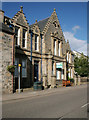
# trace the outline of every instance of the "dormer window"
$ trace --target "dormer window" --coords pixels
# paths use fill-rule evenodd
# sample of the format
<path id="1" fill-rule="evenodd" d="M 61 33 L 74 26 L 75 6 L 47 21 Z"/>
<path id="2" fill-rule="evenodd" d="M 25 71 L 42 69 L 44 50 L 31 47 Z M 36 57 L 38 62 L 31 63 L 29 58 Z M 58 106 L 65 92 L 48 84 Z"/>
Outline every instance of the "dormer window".
<path id="1" fill-rule="evenodd" d="M 15 27 L 15 45 L 20 45 L 20 28 L 19 27 Z"/>
<path id="2" fill-rule="evenodd" d="M 24 28 L 23 30 L 23 36 L 22 43 L 22 47 L 26 48 L 27 44 L 27 32 Z"/>
<path id="3" fill-rule="evenodd" d="M 35 50 L 38 51 L 39 51 L 39 36 L 37 35 L 35 35 Z"/>

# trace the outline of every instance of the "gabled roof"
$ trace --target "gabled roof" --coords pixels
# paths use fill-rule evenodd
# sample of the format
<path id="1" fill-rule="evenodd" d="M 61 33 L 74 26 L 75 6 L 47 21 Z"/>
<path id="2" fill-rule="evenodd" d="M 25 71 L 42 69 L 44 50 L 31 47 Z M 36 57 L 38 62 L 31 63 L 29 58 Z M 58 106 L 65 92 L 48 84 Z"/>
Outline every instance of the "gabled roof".
<path id="1" fill-rule="evenodd" d="M 28 25 L 27 20 L 24 13 L 23 12 L 23 7 L 21 5 L 20 9 L 21 7 L 20 11 L 17 12 L 12 19 L 13 21 L 17 21 L 15 22 L 23 26 L 27 27 Z"/>
<path id="2" fill-rule="evenodd" d="M 14 34 L 13 30 L 5 24 L 4 23 L 0 23 L 0 31 L 2 31 L 12 34 Z"/>
<path id="3" fill-rule="evenodd" d="M 47 18 L 42 20 L 36 23 L 29 26 L 31 30 L 33 27 L 33 26 L 37 24 L 39 27 L 41 32 L 44 30 L 45 26 L 47 23 L 50 17 Z"/>

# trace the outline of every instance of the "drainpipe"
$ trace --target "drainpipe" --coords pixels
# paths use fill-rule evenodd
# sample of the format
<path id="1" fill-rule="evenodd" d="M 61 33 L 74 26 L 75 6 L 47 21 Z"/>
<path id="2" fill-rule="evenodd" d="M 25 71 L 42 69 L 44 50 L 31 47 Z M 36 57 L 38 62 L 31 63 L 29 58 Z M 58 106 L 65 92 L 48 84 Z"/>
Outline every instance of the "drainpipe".
<path id="1" fill-rule="evenodd" d="M 32 36 L 33 34 L 31 30 L 31 32 L 31 65 L 32 63 Z"/>
<path id="2" fill-rule="evenodd" d="M 41 82 L 42 80 L 42 33 L 41 35 Z"/>
<path id="3" fill-rule="evenodd" d="M 30 68 L 31 72 L 30 70 L 31 75 L 30 79 L 31 78 L 32 81 L 32 39 L 33 33 L 30 29 L 31 41 L 31 50 L 30 48 L 31 52 L 31 58 L 30 56 L 31 64 L 31 70 Z"/>
<path id="4" fill-rule="evenodd" d="M 14 34 L 12 37 L 12 65 L 14 65 Z M 14 72 L 12 75 L 12 89 L 14 93 L 14 84 L 13 86 L 14 80 Z"/>

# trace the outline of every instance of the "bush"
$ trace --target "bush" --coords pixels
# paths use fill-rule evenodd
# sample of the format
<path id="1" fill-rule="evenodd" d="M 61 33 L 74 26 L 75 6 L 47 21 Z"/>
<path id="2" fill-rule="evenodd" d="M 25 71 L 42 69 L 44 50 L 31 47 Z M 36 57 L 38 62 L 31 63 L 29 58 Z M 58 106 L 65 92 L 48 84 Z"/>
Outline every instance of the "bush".
<path id="1" fill-rule="evenodd" d="M 70 78 L 70 82 L 73 83 L 74 83 L 74 79 L 72 78 Z"/>

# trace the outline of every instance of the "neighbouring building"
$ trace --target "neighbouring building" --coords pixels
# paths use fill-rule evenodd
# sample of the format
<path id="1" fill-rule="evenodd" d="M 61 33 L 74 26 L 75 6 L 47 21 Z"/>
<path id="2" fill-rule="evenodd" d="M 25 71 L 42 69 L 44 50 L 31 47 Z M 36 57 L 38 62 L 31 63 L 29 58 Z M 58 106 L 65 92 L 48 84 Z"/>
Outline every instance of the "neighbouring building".
<path id="1" fill-rule="evenodd" d="M 77 51 L 73 50 L 74 56 L 79 58 L 83 55 L 86 59 L 88 57 L 82 53 L 81 53 Z"/>
<path id="2" fill-rule="evenodd" d="M 21 89 L 28 88 L 32 87 L 35 81 L 43 81 L 43 86 L 46 87 L 48 86 L 53 87 L 62 83 L 62 80 L 66 80 L 69 78 L 67 77 L 73 78 L 74 74 L 74 61 L 73 57 L 74 55 L 70 48 L 69 41 L 66 42 L 59 22 L 55 9 L 54 10 L 51 16 L 43 20 L 39 21 L 36 20 L 34 24 L 30 25 L 28 24 L 25 16 L 23 12 L 23 7 L 21 7 L 20 11 L 18 11 L 14 17 L 10 18 L 6 16 L 4 16 L 4 11 L 0 10 L 0 24 L 1 22 L 0 31 L 0 56 L 1 54 L 2 58 L 0 61 L 1 64 L 2 62 L 2 65 L 0 65 L 0 74 L 2 81 L 2 89 L 3 93 L 12 92 L 17 90 L 19 85 L 18 78 L 19 80 L 18 76 L 20 76 L 20 85 Z M 11 74 L 11 73 L 7 71 L 7 66 L 9 65 L 15 65 L 15 70 L 14 74 Z M 19 65 L 21 65 L 20 68 L 20 74 L 19 71 Z"/>

